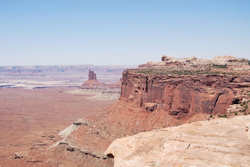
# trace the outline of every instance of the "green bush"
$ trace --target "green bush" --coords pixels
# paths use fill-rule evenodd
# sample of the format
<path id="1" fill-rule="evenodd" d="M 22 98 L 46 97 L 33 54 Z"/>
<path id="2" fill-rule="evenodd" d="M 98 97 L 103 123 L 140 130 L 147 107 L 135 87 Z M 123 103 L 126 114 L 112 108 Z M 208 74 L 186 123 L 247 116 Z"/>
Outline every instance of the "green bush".
<path id="1" fill-rule="evenodd" d="M 221 118 L 227 118 L 227 115 L 225 114 L 219 114 L 218 116 Z"/>
<path id="2" fill-rule="evenodd" d="M 215 64 L 213 64 L 213 67 L 216 68 L 227 68 L 227 64 L 223 65 Z"/>

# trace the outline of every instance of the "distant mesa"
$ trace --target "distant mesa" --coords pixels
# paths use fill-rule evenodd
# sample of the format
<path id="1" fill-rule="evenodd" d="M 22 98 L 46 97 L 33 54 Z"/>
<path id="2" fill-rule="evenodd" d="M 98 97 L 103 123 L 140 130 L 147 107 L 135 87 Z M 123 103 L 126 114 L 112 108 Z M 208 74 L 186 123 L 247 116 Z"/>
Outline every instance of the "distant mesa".
<path id="1" fill-rule="evenodd" d="M 81 88 L 86 88 L 90 89 L 89 88 L 91 89 L 96 88 L 100 88 L 104 86 L 105 84 L 98 81 L 97 78 L 96 73 L 94 71 L 90 70 L 89 71 L 88 76 L 88 80 L 84 82 L 81 86 Z"/>

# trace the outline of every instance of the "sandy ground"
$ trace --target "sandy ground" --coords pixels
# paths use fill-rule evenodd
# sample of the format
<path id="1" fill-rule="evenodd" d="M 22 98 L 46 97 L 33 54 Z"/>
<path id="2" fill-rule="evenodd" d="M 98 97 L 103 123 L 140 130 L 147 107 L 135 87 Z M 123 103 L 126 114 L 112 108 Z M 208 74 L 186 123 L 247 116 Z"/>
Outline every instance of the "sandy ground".
<path id="1" fill-rule="evenodd" d="M 76 89 L 72 89 L 64 92 L 67 93 L 75 95 L 87 95 L 88 100 L 89 99 L 96 100 L 117 100 L 120 96 L 120 88 L 112 89 L 88 89 L 74 88 Z"/>
<path id="2" fill-rule="evenodd" d="M 49 88 L 28 90 L 19 88 L 2 88 L 0 91 L 0 167 L 19 166 L 41 166 L 45 160 L 48 165 L 50 160 L 43 157 L 41 153 L 46 152 L 47 149 L 59 139 L 58 133 L 66 127 L 79 118 L 85 118 L 102 114 L 106 111 L 103 109 L 114 102 L 114 100 L 107 99 L 105 100 L 91 99 L 83 93 L 79 94 L 65 92 L 74 92 L 76 88 Z M 18 155 L 24 156 L 24 158 L 18 158 Z"/>

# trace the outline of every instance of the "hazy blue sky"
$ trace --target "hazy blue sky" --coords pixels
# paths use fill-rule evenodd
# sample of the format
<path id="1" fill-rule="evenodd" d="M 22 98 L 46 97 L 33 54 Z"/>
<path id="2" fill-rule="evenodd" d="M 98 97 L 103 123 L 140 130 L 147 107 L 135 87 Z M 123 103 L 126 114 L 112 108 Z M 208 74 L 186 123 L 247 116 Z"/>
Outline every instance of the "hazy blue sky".
<path id="1" fill-rule="evenodd" d="M 212 57 L 222 55 L 230 55 L 241 57 L 250 58 L 250 0 L 88 0 L 0 0 L 0 65 L 66 64 L 140 64 L 150 60 L 155 61 L 160 59 L 161 55 L 166 54 L 170 56 L 184 57 L 188 56 L 207 57 Z"/>

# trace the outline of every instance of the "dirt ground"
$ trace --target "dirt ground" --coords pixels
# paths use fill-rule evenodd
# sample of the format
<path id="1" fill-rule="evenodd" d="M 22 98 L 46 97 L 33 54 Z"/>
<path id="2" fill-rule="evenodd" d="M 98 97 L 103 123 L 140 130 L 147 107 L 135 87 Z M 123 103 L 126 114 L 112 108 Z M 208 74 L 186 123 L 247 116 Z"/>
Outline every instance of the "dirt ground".
<path id="1" fill-rule="evenodd" d="M 84 95 L 78 95 L 66 93 L 65 92 L 73 88 L 49 88 L 28 90 L 19 88 L 2 88 L 0 91 L 0 167 L 45 166 L 63 166 L 61 165 L 54 165 L 58 162 L 53 161 L 53 157 L 48 157 L 47 152 L 50 146 L 59 140 L 58 132 L 59 132 L 79 118 L 95 117 L 105 112 L 105 108 L 115 102 L 112 100 L 108 100 L 102 101 L 88 98 Z"/>

